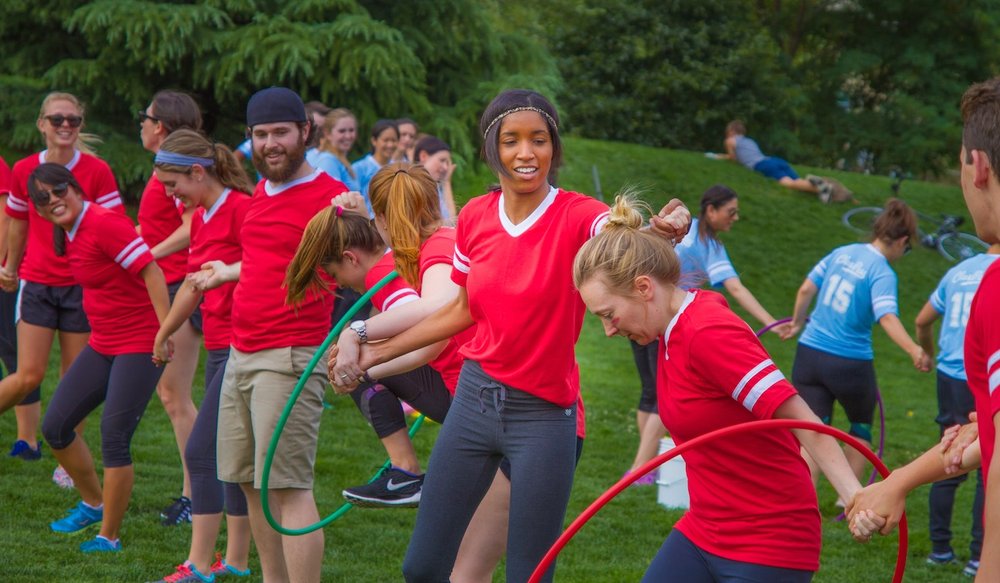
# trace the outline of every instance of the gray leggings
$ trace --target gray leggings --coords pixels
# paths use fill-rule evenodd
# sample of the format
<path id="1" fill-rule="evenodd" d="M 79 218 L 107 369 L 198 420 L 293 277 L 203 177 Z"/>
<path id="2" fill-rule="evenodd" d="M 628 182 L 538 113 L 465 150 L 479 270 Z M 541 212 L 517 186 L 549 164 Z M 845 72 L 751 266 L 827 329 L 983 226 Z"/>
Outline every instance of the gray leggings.
<path id="1" fill-rule="evenodd" d="M 47 409 L 42 426 L 43 435 L 52 449 L 65 449 L 76 439 L 75 427 L 103 402 L 104 406 L 101 421 L 101 447 L 104 468 L 131 466 L 130 447 L 131 439 L 161 376 L 163 369 L 152 364 L 152 353 L 135 353 L 110 356 L 101 354 L 88 345 L 73 362 L 66 374 L 60 381 Z"/>
<path id="2" fill-rule="evenodd" d="M 403 572 L 407 582 L 448 582 L 463 535 L 476 509 L 495 476 L 500 461 L 506 456 L 511 463 L 511 491 L 506 569 L 508 581 L 525 582 L 560 533 L 571 489 L 576 456 L 576 406 L 562 407 L 491 379 L 474 361 L 465 360 L 455 397 L 430 456 L 416 523 L 403 565 Z M 544 581 L 551 581 L 555 566 L 546 573 Z"/>
<path id="3" fill-rule="evenodd" d="M 209 350 L 205 365 L 205 393 L 185 449 L 185 459 L 190 474 L 192 511 L 195 514 L 217 514 L 225 510 L 229 516 L 247 516 L 247 503 L 244 495 L 238 484 L 220 481 L 217 476 L 216 442 L 220 396 L 229 349 Z"/>

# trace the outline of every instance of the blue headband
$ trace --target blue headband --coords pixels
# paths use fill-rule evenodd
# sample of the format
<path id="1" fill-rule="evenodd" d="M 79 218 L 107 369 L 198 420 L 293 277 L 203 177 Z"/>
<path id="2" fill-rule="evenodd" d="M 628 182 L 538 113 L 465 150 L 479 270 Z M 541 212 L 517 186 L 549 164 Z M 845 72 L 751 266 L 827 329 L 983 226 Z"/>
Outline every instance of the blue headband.
<path id="1" fill-rule="evenodd" d="M 210 158 L 205 158 L 190 156 L 178 153 L 160 149 L 155 156 L 154 164 L 163 164 L 183 166 L 188 166 L 199 165 L 206 167 L 214 165 L 214 159 Z"/>

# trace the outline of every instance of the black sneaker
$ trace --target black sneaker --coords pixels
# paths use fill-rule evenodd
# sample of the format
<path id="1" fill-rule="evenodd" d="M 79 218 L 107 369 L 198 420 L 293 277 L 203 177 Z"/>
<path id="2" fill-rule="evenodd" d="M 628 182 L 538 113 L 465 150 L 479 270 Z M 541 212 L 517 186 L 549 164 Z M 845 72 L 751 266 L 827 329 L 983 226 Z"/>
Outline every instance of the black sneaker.
<path id="1" fill-rule="evenodd" d="M 355 487 L 346 489 L 342 493 L 344 498 L 355 505 L 367 507 L 415 507 L 419 504 L 424 475 L 415 475 L 395 467 L 390 467 L 370 483 Z"/>
<path id="2" fill-rule="evenodd" d="M 181 496 L 163 510 L 160 515 L 161 519 L 161 525 L 166 526 L 173 526 L 181 524 L 183 522 L 191 523 L 191 500 L 185 496 Z"/>

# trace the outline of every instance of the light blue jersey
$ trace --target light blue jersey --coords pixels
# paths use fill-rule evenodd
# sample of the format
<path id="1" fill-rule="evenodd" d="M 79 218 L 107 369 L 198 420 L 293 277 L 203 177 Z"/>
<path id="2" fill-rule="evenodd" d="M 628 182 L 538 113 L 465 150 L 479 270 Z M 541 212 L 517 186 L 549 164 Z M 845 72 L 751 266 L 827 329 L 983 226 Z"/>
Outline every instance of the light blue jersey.
<path id="1" fill-rule="evenodd" d="M 369 184 L 372 178 L 378 171 L 381 167 L 371 153 L 354 162 L 352 165 L 357 181 L 359 189 L 363 196 L 369 211 L 370 217 L 374 217 L 369 196 Z"/>
<path id="2" fill-rule="evenodd" d="M 313 166 L 322 170 L 334 179 L 343 183 L 351 191 L 355 191 L 360 192 L 361 190 L 356 176 L 351 176 L 351 174 L 341 161 L 332 153 L 325 151 L 318 151 L 313 161 L 310 162 Z"/>
<path id="3" fill-rule="evenodd" d="M 943 316 L 940 330 L 937 360 L 937 367 L 940 372 L 956 379 L 967 380 L 964 364 L 964 339 L 972 301 L 987 268 L 1000 256 L 989 254 L 979 254 L 963 261 L 947 272 L 929 299 L 933 308 Z"/>
<path id="4" fill-rule="evenodd" d="M 707 281 L 713 286 L 718 286 L 728 279 L 738 276 L 722 243 L 709 237 L 701 238 L 698 234 L 698 219 L 692 219 L 689 231 L 682 241 L 675 247 L 681 266 L 680 287 L 684 290 L 701 287 Z"/>
<path id="5" fill-rule="evenodd" d="M 819 288 L 816 305 L 799 342 L 811 348 L 841 357 L 862 360 L 873 360 L 871 327 L 884 316 L 890 314 L 898 315 L 897 278 L 887 259 L 871 244 L 852 244 L 835 249 L 815 266 L 807 277 Z"/>

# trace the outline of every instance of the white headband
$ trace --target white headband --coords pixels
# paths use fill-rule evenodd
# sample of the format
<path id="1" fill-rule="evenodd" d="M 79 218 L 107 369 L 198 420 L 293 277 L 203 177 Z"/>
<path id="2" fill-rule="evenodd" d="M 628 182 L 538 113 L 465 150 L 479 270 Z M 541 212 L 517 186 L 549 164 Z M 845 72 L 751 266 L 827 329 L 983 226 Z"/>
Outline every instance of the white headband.
<path id="1" fill-rule="evenodd" d="M 524 111 L 533 111 L 538 113 L 545 117 L 551 125 L 553 129 L 557 129 L 558 127 L 556 122 L 550 114 L 539 108 L 532 106 L 520 106 L 505 111 L 496 116 L 489 124 L 483 134 L 483 138 L 485 141 L 490 130 L 495 124 L 508 115 L 514 113 Z"/>

